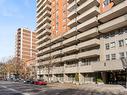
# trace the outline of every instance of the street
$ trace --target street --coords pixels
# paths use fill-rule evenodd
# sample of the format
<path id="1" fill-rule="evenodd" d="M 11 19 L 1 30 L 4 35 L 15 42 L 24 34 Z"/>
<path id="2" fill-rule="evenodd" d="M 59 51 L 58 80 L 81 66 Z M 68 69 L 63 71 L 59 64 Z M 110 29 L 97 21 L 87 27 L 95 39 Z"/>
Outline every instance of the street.
<path id="1" fill-rule="evenodd" d="M 29 84 L 26 84 L 17 82 L 1 81 L 0 82 L 0 95 L 127 95 L 125 94 L 119 94 L 105 93 L 101 93 L 101 94 L 98 92 L 99 93 L 95 92 L 97 93 L 87 90 L 82 90 L 71 88 L 65 88 L 55 87 L 45 86 L 41 85 L 41 86 Z"/>
<path id="2" fill-rule="evenodd" d="M 17 82 L 1 81 L 0 82 L 0 95 L 90 95 L 92 94 L 84 91 L 81 91 L 73 89 L 64 89 L 56 88 L 58 89 L 54 88 L 50 88 L 46 86 L 40 86 L 29 84 L 25 84 Z M 101 94 L 96 94 L 99 95 Z"/>
<path id="3" fill-rule="evenodd" d="M 30 84 L 25 84 L 17 82 L 2 81 L 0 81 L 0 95 L 33 95 L 38 93 L 42 91 L 44 91 L 48 88 L 45 86 L 38 86 Z"/>

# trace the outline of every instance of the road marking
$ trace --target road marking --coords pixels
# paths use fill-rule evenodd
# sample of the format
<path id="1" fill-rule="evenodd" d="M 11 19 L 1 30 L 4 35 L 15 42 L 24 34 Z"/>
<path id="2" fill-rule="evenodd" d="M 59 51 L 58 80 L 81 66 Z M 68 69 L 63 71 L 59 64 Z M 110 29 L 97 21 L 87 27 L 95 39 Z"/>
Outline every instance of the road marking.
<path id="1" fill-rule="evenodd" d="M 1 86 L 1 87 L 6 89 L 8 87 L 4 86 Z"/>
<path id="2" fill-rule="evenodd" d="M 28 93 L 21 93 L 24 95 L 31 95 Z"/>
<path id="3" fill-rule="evenodd" d="M 10 88 L 9 88 L 6 86 L 0 86 L 6 89 L 17 93 L 22 93 L 17 90 Z"/>
<path id="4" fill-rule="evenodd" d="M 22 93 L 17 90 L 10 88 L 7 89 L 14 92 Z"/>

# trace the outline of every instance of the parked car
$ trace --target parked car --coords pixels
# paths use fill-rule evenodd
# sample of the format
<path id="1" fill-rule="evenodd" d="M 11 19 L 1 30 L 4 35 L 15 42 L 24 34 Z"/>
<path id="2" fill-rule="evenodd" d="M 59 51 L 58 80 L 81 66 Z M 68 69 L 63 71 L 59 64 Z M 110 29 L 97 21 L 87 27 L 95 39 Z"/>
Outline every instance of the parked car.
<path id="1" fill-rule="evenodd" d="M 47 82 L 40 80 L 36 81 L 33 83 L 36 85 L 47 85 Z"/>
<path id="2" fill-rule="evenodd" d="M 24 83 L 27 84 L 34 84 L 34 81 L 32 80 L 24 80 Z"/>
<path id="3" fill-rule="evenodd" d="M 19 80 L 21 79 L 15 79 L 12 81 L 17 82 L 21 81 Z"/>

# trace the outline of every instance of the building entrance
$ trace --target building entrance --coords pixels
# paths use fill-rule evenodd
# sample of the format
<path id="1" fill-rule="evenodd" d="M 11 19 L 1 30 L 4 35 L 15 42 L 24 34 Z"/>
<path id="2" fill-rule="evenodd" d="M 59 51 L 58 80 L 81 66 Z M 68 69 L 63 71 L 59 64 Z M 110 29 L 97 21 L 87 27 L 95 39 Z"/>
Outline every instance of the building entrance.
<path id="1" fill-rule="evenodd" d="M 107 72 L 107 83 L 110 84 L 116 84 L 123 85 L 125 88 L 126 84 L 126 72 L 124 71 L 118 71 L 114 72 Z"/>

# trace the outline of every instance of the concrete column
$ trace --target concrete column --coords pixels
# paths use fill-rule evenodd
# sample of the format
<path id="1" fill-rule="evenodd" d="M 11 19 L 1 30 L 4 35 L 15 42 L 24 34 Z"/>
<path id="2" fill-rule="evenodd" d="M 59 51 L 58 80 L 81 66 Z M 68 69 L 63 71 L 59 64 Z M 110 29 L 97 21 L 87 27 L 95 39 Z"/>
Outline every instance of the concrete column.
<path id="1" fill-rule="evenodd" d="M 64 75 L 64 82 L 67 82 L 68 81 L 68 77 L 65 73 Z"/>
<path id="2" fill-rule="evenodd" d="M 78 67 L 79 79 L 79 84 L 83 84 L 84 82 L 84 76 L 81 74 L 80 69 L 82 61 L 81 63 L 80 59 L 78 63 Z"/>
<path id="3" fill-rule="evenodd" d="M 43 75 L 44 82 L 45 81 L 47 81 L 46 75 Z"/>
<path id="4" fill-rule="evenodd" d="M 53 73 L 52 76 L 52 82 L 56 82 L 56 77 Z"/>
<path id="5" fill-rule="evenodd" d="M 127 87 L 127 67 L 125 71 L 126 73 L 126 89 Z"/>
<path id="6" fill-rule="evenodd" d="M 63 81 L 66 82 L 67 82 L 67 78 L 69 77 L 65 74 L 66 63 L 64 63 L 64 68 L 63 77 L 64 77 Z"/>
<path id="7" fill-rule="evenodd" d="M 106 72 L 101 72 L 101 76 L 104 83 L 106 84 L 107 77 Z"/>
<path id="8" fill-rule="evenodd" d="M 83 84 L 84 82 L 84 77 L 80 72 L 79 74 L 79 84 Z"/>

